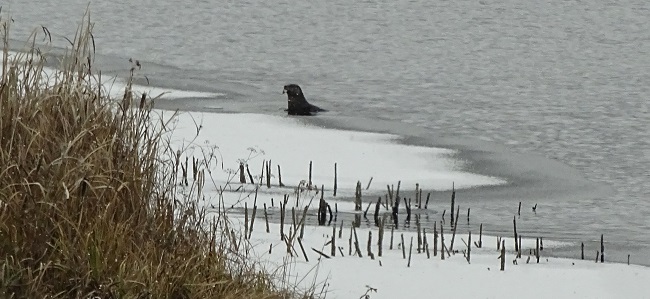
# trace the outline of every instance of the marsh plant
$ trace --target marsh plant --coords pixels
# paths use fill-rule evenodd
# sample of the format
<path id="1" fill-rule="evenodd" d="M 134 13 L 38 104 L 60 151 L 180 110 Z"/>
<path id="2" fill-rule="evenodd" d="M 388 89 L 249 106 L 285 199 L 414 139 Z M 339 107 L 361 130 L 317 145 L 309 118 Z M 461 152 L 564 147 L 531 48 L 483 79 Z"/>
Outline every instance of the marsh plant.
<path id="1" fill-rule="evenodd" d="M 86 14 L 57 71 L 48 75 L 44 70 L 45 56 L 36 46 L 36 36 L 49 38 L 49 31 L 43 27 L 30 36 L 31 47 L 19 53 L 9 52 L 9 20 L 0 20 L 3 37 L 2 70 L 0 81 L 0 297 L 8 298 L 283 298 L 296 296 L 274 286 L 273 278 L 253 265 L 244 255 L 238 240 L 223 214 L 206 214 L 195 197 L 181 194 L 200 194 L 200 184 L 179 187 L 177 152 L 165 137 L 171 126 L 152 109 L 155 98 L 131 90 L 134 67 L 121 99 L 110 98 L 93 66 L 95 45 L 91 30 L 93 25 Z"/>

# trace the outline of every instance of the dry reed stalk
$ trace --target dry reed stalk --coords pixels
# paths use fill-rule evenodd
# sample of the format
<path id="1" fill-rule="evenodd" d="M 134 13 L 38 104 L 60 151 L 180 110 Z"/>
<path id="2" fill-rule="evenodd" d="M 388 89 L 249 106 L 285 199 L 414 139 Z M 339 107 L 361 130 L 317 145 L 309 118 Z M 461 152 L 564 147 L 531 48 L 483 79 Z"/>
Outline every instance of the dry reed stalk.
<path id="1" fill-rule="evenodd" d="M 506 252 L 505 251 L 505 240 L 502 240 L 501 248 L 500 261 L 500 271 L 504 271 L 505 269 Z"/>
<path id="2" fill-rule="evenodd" d="M 600 243 L 601 244 L 600 259 L 601 263 L 604 263 L 604 236 L 605 235 L 601 234 Z"/>
<path id="3" fill-rule="evenodd" d="M 355 197 L 355 211 L 361 211 L 362 209 L 362 202 L 361 183 L 362 182 L 358 181 L 356 186 Z"/>
<path id="4" fill-rule="evenodd" d="M 269 223 L 268 220 L 268 216 L 266 203 L 263 204 L 264 208 L 264 214 L 266 226 L 266 232 L 269 233 L 270 233 Z"/>
<path id="5" fill-rule="evenodd" d="M 374 260 L 374 254 L 372 252 L 372 248 L 371 250 L 372 244 L 372 233 L 373 232 L 369 231 L 367 246 L 367 252 L 369 257 L 373 260 Z"/>
<path id="6" fill-rule="evenodd" d="M 471 231 L 469 231 L 467 246 L 467 258 L 466 258 L 468 263 L 471 263 Z"/>
<path id="7" fill-rule="evenodd" d="M 434 246 L 433 253 L 434 251 L 434 256 L 437 256 L 437 252 L 438 250 L 437 246 L 438 240 L 438 234 L 436 226 L 436 222 L 434 222 Z"/>
<path id="8" fill-rule="evenodd" d="M 431 193 L 429 193 L 431 192 L 427 193 L 427 198 L 425 204 L 425 209 L 428 209 L 428 205 L 430 198 Z"/>
<path id="9" fill-rule="evenodd" d="M 253 177 L 250 171 L 248 164 L 246 164 L 245 167 L 246 167 L 246 171 L 249 177 L 250 181 L 251 184 L 255 184 L 254 178 Z"/>
<path id="10" fill-rule="evenodd" d="M 282 181 L 281 172 L 281 168 L 279 164 L 278 167 L 278 183 L 280 187 L 284 187 L 285 186 Z"/>
<path id="11" fill-rule="evenodd" d="M 453 253 L 454 242 L 456 234 L 458 218 L 459 218 L 458 215 L 460 206 L 458 206 L 457 209 L 455 221 L 453 224 L 452 238 L 451 241 L 450 245 L 449 250 L 450 251 Z M 452 214 L 453 216 L 453 212 L 452 210 Z"/>
<path id="12" fill-rule="evenodd" d="M 331 244 L 331 251 L 330 253 L 332 257 L 334 257 L 336 253 L 336 226 L 332 226 L 333 231 L 332 229 Z"/>
<path id="13" fill-rule="evenodd" d="M 413 246 L 413 237 L 411 237 L 410 242 L 409 253 L 407 267 L 410 267 L 411 261 L 412 252 Z"/>
<path id="14" fill-rule="evenodd" d="M 357 235 L 356 230 L 357 229 L 353 226 L 354 239 L 354 243 L 356 252 L 361 259 L 363 257 L 361 253 L 360 246 Z"/>
<path id="15" fill-rule="evenodd" d="M 41 52 L 49 46 L 35 47 L 35 33 L 25 52 L 9 57 L 9 22 L 0 18 L 0 28 L 4 44 L 0 93 L 0 199 L 0 240 L 12 239 L 12 246 L 0 246 L 0 268 L 10 274 L 2 278 L 4 296 L 16 298 L 90 297 L 161 298 L 173 297 L 222 298 L 285 298 L 293 296 L 274 285 L 274 279 L 246 258 L 251 245 L 244 241 L 245 235 L 230 228 L 229 221 L 221 208 L 214 214 L 209 214 L 198 203 L 194 195 L 200 194 L 202 165 L 210 165 L 210 160 L 192 160 L 192 185 L 188 181 L 188 158 L 181 162 L 183 151 L 174 149 L 168 138 L 174 117 L 153 111 L 153 101 L 159 98 L 137 93 L 132 89 L 136 69 L 143 66 L 136 60 L 121 98 L 109 98 L 100 74 L 94 70 L 95 45 L 90 18 L 86 14 L 61 61 L 60 67 L 49 79 L 44 76 L 45 57 Z M 181 183 L 188 188 L 182 194 L 179 187 Z M 41 27 L 46 36 L 51 36 L 47 28 Z M 179 166 L 185 172 L 179 177 Z"/>
<path id="16" fill-rule="evenodd" d="M 334 183 L 333 192 L 333 196 L 336 197 L 337 191 L 337 163 L 335 163 L 334 166 Z"/>
<path id="17" fill-rule="evenodd" d="M 517 239 L 518 241 L 518 236 L 516 226 L 516 218 L 517 217 L 513 216 L 513 221 L 514 233 L 514 237 L 515 251 L 517 252 L 519 251 L 518 246 L 519 248 L 518 244 Z"/>
<path id="18" fill-rule="evenodd" d="M 415 200 L 416 206 L 419 210 L 421 207 L 420 200 L 419 193 L 420 195 L 419 183 L 416 183 L 415 194 Z"/>
<path id="19" fill-rule="evenodd" d="M 536 248 L 535 252 L 536 262 L 539 263 L 540 253 L 540 239 L 538 238 L 536 238 Z"/>
<path id="20" fill-rule="evenodd" d="M 308 186 L 307 186 L 310 191 L 312 188 L 312 161 L 310 161 L 309 166 L 309 175 Z"/>
<path id="21" fill-rule="evenodd" d="M 451 207 L 450 212 L 451 210 L 451 216 L 450 225 L 454 225 L 455 221 L 454 220 L 454 210 L 456 193 L 454 184 L 452 182 L 452 190 L 451 203 Z"/>
<path id="22" fill-rule="evenodd" d="M 384 226 L 385 221 L 383 220 L 381 220 L 379 225 L 378 240 L 378 256 L 381 257 L 382 257 L 383 252 L 382 248 L 383 248 Z"/>
<path id="23" fill-rule="evenodd" d="M 440 234 L 440 244 L 441 242 L 440 248 L 441 256 L 441 260 L 444 260 L 445 258 L 444 250 L 445 246 L 444 239 L 444 221 L 441 221 Z"/>
<path id="24" fill-rule="evenodd" d="M 401 237 L 401 245 L 403 257 L 403 259 L 406 259 L 405 245 L 404 240 L 404 236 L 402 232 Z"/>

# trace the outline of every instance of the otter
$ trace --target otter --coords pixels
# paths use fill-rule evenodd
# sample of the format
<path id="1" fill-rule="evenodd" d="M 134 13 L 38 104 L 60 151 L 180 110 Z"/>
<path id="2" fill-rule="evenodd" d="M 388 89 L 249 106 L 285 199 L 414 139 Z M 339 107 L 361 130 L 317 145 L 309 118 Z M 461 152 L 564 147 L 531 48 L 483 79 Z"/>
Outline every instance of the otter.
<path id="1" fill-rule="evenodd" d="M 286 93 L 288 97 L 288 107 L 287 111 L 289 115 L 313 115 L 314 113 L 323 112 L 327 110 L 318 107 L 307 102 L 301 89 L 297 84 L 290 84 L 284 86 L 283 94 Z"/>

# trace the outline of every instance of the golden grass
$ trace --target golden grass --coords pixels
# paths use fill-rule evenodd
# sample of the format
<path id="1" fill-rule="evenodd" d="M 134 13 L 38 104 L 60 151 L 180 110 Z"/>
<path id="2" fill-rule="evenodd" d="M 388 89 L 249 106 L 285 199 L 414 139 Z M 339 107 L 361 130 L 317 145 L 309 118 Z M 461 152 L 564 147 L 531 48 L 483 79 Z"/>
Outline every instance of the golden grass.
<path id="1" fill-rule="evenodd" d="M 282 298 L 295 296 L 275 287 L 268 275 L 254 268 L 240 253 L 232 251 L 232 238 L 219 237 L 227 227 L 221 214 L 208 220 L 205 213 L 188 198 L 182 198 L 177 191 L 177 162 L 162 158 L 176 156 L 163 138 L 167 126 L 152 116 L 151 97 L 134 95 L 128 85 L 122 99 L 109 99 L 91 72 L 94 47 L 89 18 L 85 18 L 56 77 L 43 84 L 43 56 L 35 47 L 19 57 L 9 57 L 7 35 L 9 24 L 0 20 L 4 36 L 3 60 L 0 90 L 0 298 Z"/>

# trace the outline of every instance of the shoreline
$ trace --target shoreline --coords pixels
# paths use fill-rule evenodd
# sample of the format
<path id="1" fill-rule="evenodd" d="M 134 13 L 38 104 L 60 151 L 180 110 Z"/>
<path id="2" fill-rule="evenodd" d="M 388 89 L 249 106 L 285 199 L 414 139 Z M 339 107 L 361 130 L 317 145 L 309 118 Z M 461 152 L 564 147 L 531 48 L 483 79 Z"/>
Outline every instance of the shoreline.
<path id="1" fill-rule="evenodd" d="M 471 207 L 472 219 L 480 219 L 487 224 L 485 233 L 495 235 L 509 236 L 512 232 L 512 215 L 517 213 L 517 201 L 510 199 L 488 198 L 491 192 L 496 197 L 504 194 L 504 190 L 516 193 L 518 190 L 528 188 L 524 186 L 515 186 L 509 183 L 501 186 L 481 186 L 458 190 L 457 200 L 464 208 Z M 545 202 L 539 202 L 540 206 L 538 212 L 532 214 L 529 207 L 536 203 L 523 201 L 524 211 L 518 220 L 518 229 L 525 235 L 542 234 L 545 238 L 574 243 L 579 249 L 580 239 L 584 241 L 587 248 L 593 248 L 598 244 L 594 241 L 599 234 L 590 235 L 578 229 L 572 230 L 565 229 L 564 234 L 562 228 L 554 224 L 554 219 L 565 206 L 554 207 L 558 201 L 549 200 Z M 632 253 L 632 263 L 647 266 L 643 262 L 638 260 L 642 255 L 632 250 L 616 239 L 610 238 L 611 234 L 606 233 L 606 239 L 609 244 L 608 260 L 625 263 L 626 254 Z M 432 205 L 437 211 L 438 217 L 443 210 L 448 208 L 450 191 L 446 190 L 441 191 L 432 191 Z M 230 118 L 246 117 L 247 113 L 226 113 L 183 111 L 182 113 L 190 113 L 202 115 L 209 117 L 213 115 L 226 115 Z M 568 258 L 576 256 L 577 249 L 557 252 L 557 256 Z M 297 119 L 275 115 L 271 117 L 267 115 L 263 117 L 270 117 L 291 122 L 303 122 L 305 118 Z M 404 197 L 413 197 L 413 189 L 403 186 Z M 351 188 L 347 194 L 347 198 L 352 198 Z M 463 227 L 471 227 L 464 223 L 459 223 Z M 425 184 L 420 186 L 425 189 L 430 190 Z M 282 165 L 284 179 L 285 165 Z M 385 188 L 380 188 L 380 192 L 385 192 Z M 322 127 L 316 124 L 316 128 Z M 257 169 L 256 165 L 251 169 Z M 393 183 L 397 183 L 397 177 Z M 479 225 L 472 221 L 473 225 Z M 638 249 L 641 253 L 644 249 Z M 361 182 L 365 186 L 366 182 Z"/>

